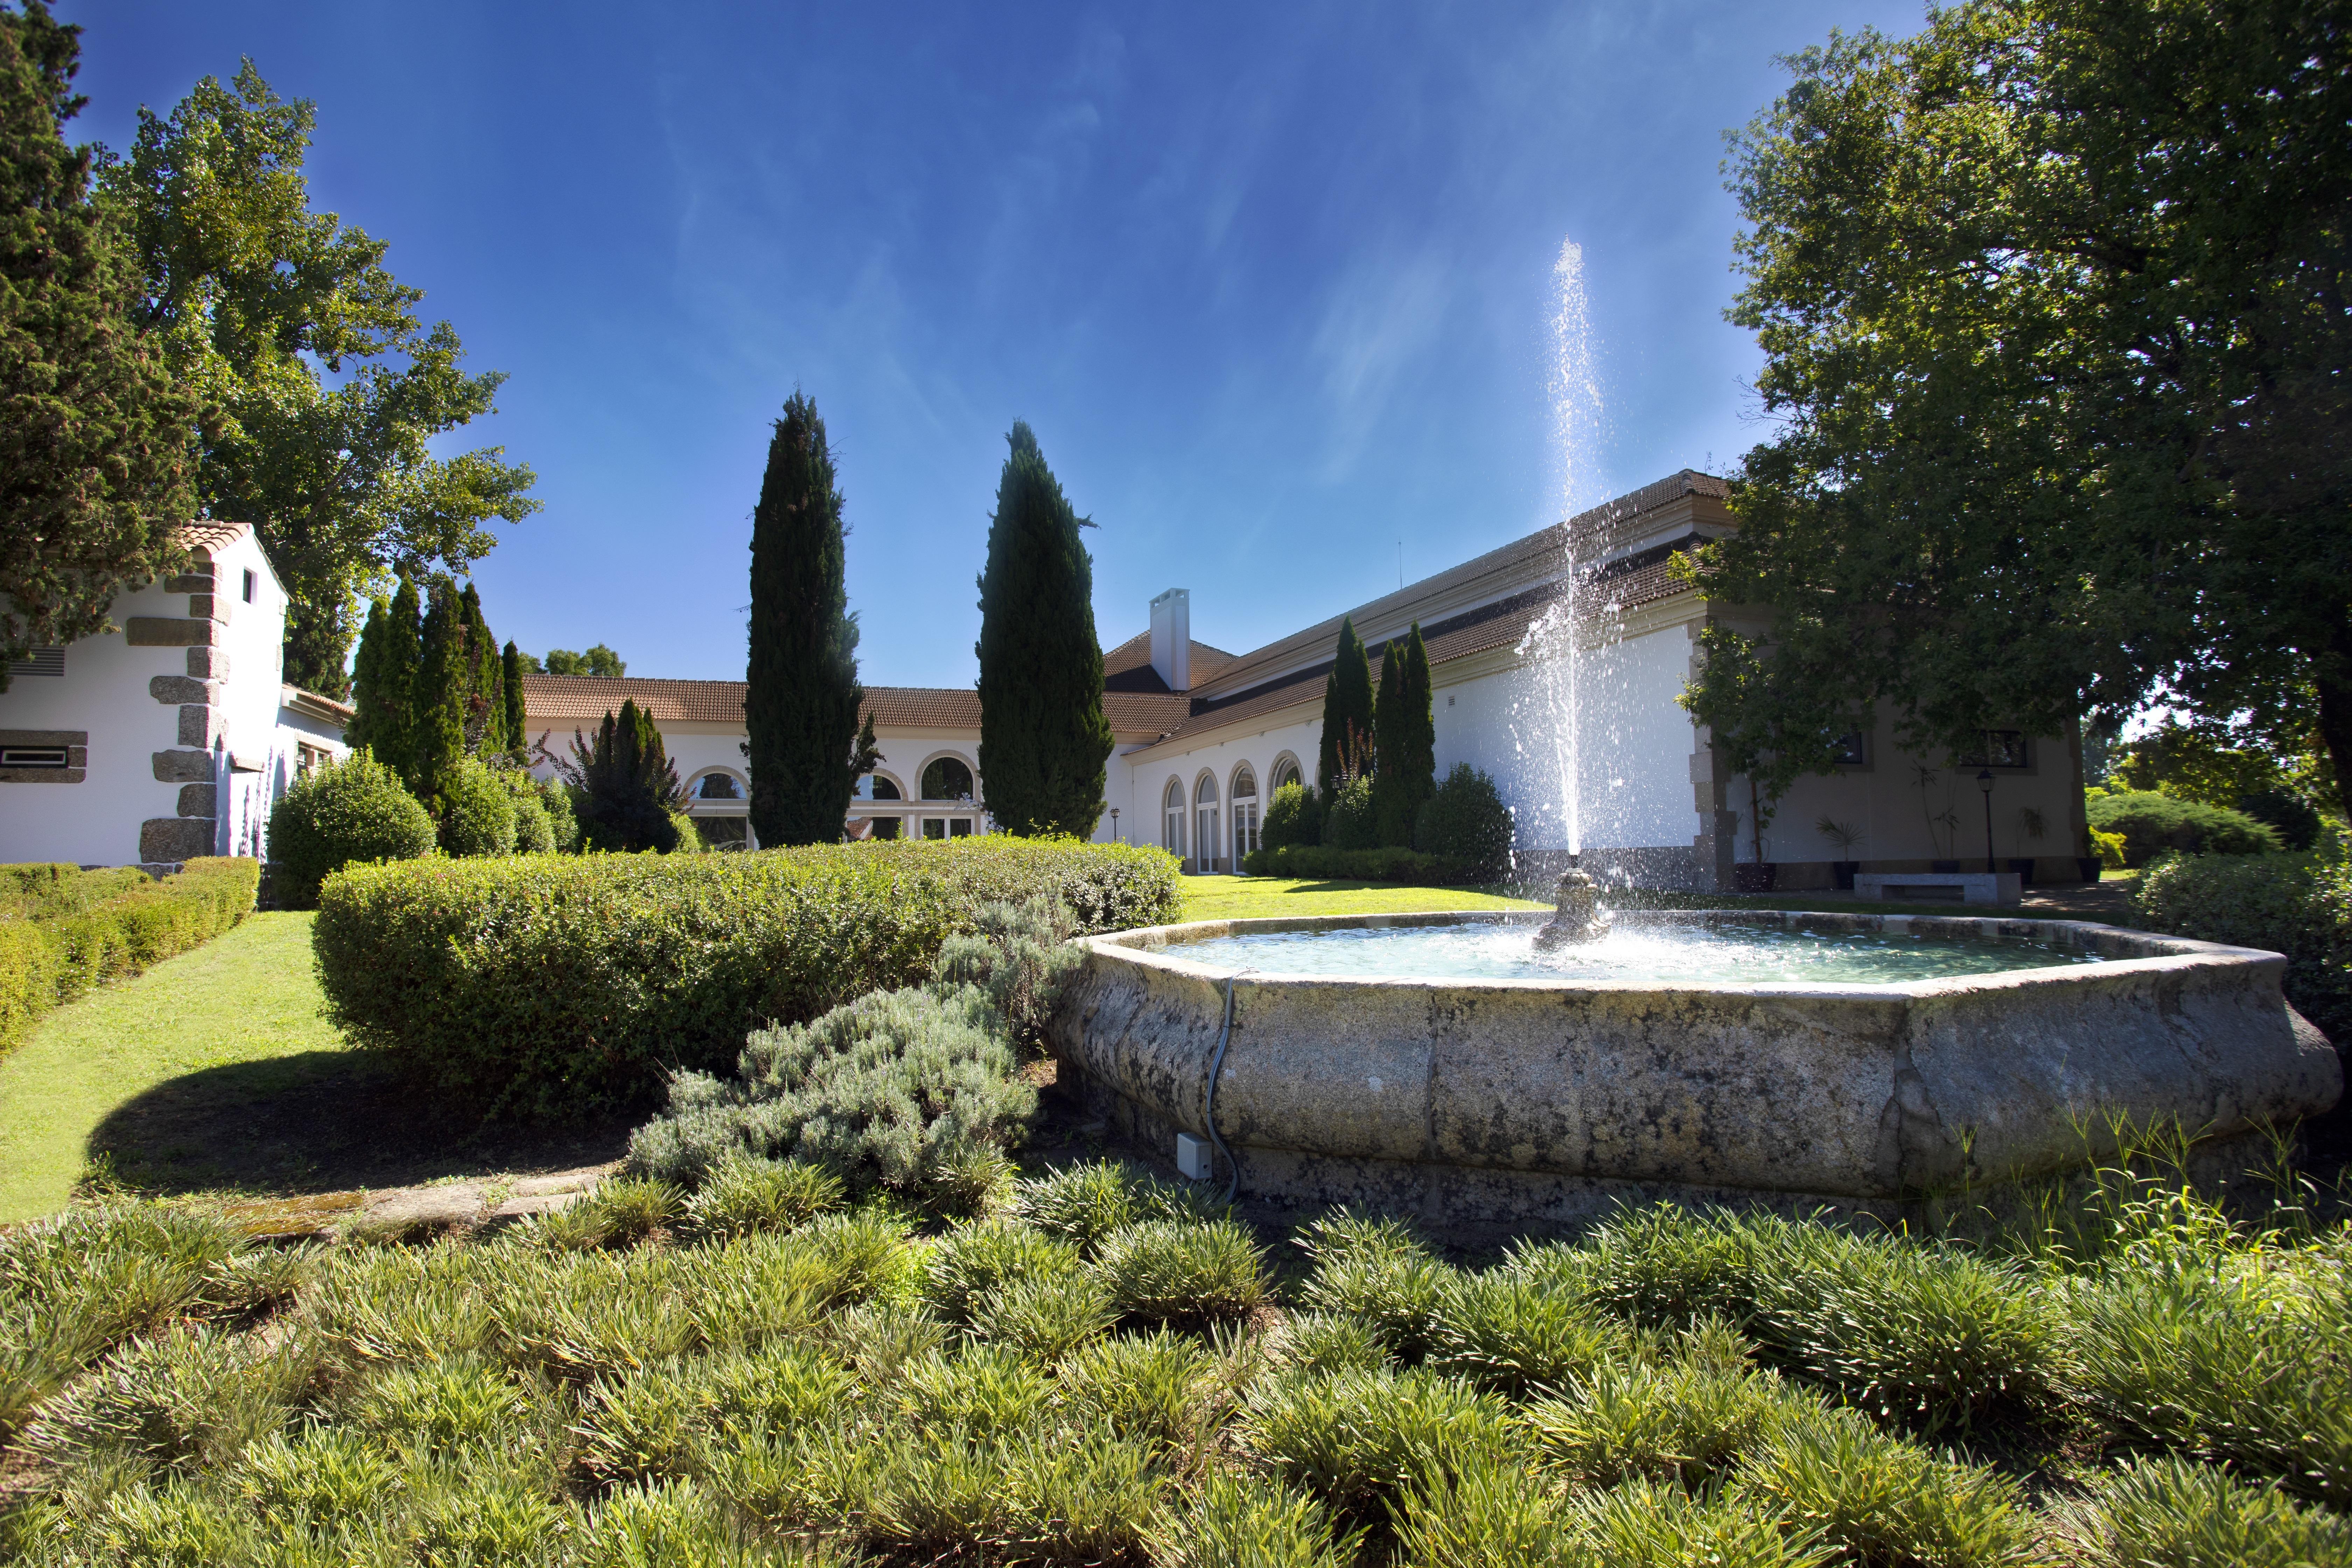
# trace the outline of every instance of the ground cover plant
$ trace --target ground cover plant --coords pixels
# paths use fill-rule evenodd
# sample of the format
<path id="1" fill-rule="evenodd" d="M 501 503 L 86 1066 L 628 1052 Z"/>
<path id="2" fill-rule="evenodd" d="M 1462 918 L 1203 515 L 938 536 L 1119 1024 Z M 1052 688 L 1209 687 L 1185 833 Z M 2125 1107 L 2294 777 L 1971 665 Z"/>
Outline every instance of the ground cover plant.
<path id="1" fill-rule="evenodd" d="M 1337 1212 L 1281 1238 L 1257 1236 L 1200 1192 L 1106 1162 L 1038 1171 L 944 1222 L 804 1163 L 737 1157 L 685 1192 L 643 1176 L 612 1183 L 575 1208 L 483 1235 L 278 1249 L 255 1245 L 220 1213 L 183 1203 L 84 1206 L 0 1239 L 0 1427 L 23 1457 L 0 1547 L 29 1563 L 929 1562 L 1203 1564 L 1719 1564 L 2330 1563 L 2352 1561 L 2352 1368 L 2342 1350 L 2352 1252 L 2344 1231 L 2288 1206 L 2235 1218 L 2158 1170 L 2105 1172 L 2061 1226 L 1979 1225 L 1927 1236 L 1669 1208 L 1622 1214 L 1578 1242 L 1521 1245 L 1480 1267 L 1443 1259 L 1402 1223 Z"/>
<path id="2" fill-rule="evenodd" d="M 803 1023 L 852 998 L 926 980 L 942 944 L 992 902 L 1051 895 L 1084 931 L 1165 923 L 1179 910 L 1175 861 L 1159 849 L 990 837 L 964 840 L 808 847 L 744 855 L 526 857 L 468 860 L 435 859 L 347 868 L 324 883 L 314 942 L 331 1017 L 361 1046 L 382 1051 L 417 1081 L 464 1098 L 481 1113 L 553 1120 L 651 1102 L 672 1070 L 725 1070 L 755 1027 Z"/>
<path id="3" fill-rule="evenodd" d="M 0 867 L 0 1053 L 17 1044 L 33 1020 L 104 982 L 136 973 L 159 961 L 206 942 L 251 912 L 260 873 L 257 861 L 222 858 L 189 861 L 179 873 L 156 880 L 133 867 L 84 871 L 67 864 Z"/>

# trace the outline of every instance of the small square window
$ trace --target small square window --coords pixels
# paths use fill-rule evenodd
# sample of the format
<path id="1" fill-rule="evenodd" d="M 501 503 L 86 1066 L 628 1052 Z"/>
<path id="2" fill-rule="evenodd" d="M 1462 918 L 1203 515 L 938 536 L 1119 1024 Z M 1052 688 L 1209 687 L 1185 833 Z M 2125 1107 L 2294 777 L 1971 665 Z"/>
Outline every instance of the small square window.
<path id="1" fill-rule="evenodd" d="M 246 569 L 242 575 L 242 599 L 248 604 L 254 602 L 257 589 L 257 574 L 252 569 Z"/>
<path id="2" fill-rule="evenodd" d="M 2031 765 L 2028 740 L 2022 731 L 2015 730 L 1984 731 L 1984 745 L 1978 750 L 1957 758 L 1958 765 L 1969 768 L 2025 769 Z"/>
<path id="3" fill-rule="evenodd" d="M 1865 735 L 1860 731 L 1846 731 L 1832 741 L 1831 747 L 1834 765 L 1859 768 L 1867 764 L 1867 744 Z"/>

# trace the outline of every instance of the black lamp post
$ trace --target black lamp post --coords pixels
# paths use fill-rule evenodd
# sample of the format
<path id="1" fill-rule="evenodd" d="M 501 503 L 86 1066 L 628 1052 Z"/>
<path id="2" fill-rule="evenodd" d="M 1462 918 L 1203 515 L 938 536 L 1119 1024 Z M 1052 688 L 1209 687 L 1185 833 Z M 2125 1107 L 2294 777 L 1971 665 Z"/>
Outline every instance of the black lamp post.
<path id="1" fill-rule="evenodd" d="M 1118 824 L 1119 814 L 1119 808 L 1112 807 L 1110 813 L 1113 833 L 1113 842 L 1118 842 Z"/>
<path id="2" fill-rule="evenodd" d="M 1983 798 L 1987 839 L 1986 869 L 1989 873 L 1995 872 L 1992 819 L 1990 798 L 1995 781 L 1991 771 L 1988 767 L 1980 770 L 1976 781 Z"/>

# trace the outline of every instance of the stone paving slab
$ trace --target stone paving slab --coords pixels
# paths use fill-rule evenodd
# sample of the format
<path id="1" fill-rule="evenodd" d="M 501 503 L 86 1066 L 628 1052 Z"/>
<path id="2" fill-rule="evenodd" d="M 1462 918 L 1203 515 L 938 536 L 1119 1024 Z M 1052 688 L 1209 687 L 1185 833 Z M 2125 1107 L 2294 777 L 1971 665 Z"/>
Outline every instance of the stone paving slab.
<path id="1" fill-rule="evenodd" d="M 288 1241 L 314 1238 L 340 1238 L 352 1235 L 459 1229 L 502 1223 L 567 1207 L 583 1198 L 617 1168 L 606 1163 L 515 1180 L 494 1176 L 417 1186 L 310 1195 L 237 1205 L 229 1212 L 257 1238 Z"/>

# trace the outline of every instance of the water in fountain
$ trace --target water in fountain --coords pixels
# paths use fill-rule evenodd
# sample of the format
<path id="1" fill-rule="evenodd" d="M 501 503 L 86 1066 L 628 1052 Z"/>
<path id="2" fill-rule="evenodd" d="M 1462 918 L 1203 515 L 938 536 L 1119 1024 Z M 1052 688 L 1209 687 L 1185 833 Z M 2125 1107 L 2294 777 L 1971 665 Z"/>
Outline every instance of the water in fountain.
<path id="1" fill-rule="evenodd" d="M 1713 983 L 1888 984 L 2095 963 L 2097 952 L 2019 937 L 1958 938 L 1916 935 L 1905 931 L 1787 928 L 1762 924 L 1620 926 L 1600 940 L 1543 951 L 1531 942 L 1525 924 L 1468 923 L 1423 927 L 1248 933 L 1190 942 L 1170 949 L 1171 955 L 1215 967 L 1254 970 L 1259 973 L 1417 978 L 1591 980 L 1621 984 Z"/>
<path id="2" fill-rule="evenodd" d="M 1562 523 L 1562 571 L 1566 588 L 1529 626 L 1517 650 L 1529 660 L 1530 688 L 1515 701 L 1512 721 L 1516 744 L 1528 773 L 1538 821 L 1522 829 L 1522 840 L 1535 847 L 1554 839 L 1574 855 L 1583 848 L 1585 826 L 1580 773 L 1584 690 L 1577 627 L 1580 612 L 1576 544 Z M 1601 404 L 1587 306 L 1580 246 L 1564 239 L 1554 269 L 1550 390 L 1559 477 L 1559 503 L 1564 520 L 1592 500 Z"/>

